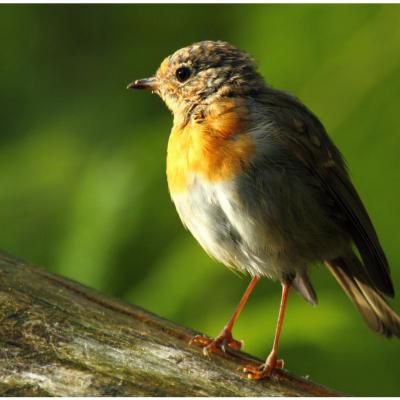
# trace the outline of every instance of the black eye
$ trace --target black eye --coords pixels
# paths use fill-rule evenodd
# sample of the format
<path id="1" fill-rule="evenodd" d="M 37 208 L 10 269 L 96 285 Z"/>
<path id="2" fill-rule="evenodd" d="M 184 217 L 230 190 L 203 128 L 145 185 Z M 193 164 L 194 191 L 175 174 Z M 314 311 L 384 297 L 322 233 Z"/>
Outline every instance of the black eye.
<path id="1" fill-rule="evenodd" d="M 183 82 L 187 80 L 190 76 L 191 74 L 191 70 L 187 67 L 181 67 L 176 70 L 175 74 L 178 81 Z"/>

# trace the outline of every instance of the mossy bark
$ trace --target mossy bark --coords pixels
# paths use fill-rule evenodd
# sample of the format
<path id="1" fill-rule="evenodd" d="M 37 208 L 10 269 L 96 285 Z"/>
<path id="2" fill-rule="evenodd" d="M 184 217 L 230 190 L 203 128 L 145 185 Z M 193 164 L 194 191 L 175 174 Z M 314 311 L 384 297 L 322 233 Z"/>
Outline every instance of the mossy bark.
<path id="1" fill-rule="evenodd" d="M 212 354 L 209 358 L 203 356 L 201 349 L 187 345 L 189 340 L 197 333 L 168 321 L 139 308 L 102 295 L 79 284 L 46 272 L 0 252 L 0 395 L 5 396 L 335 396 L 339 393 L 294 376 L 284 371 L 278 371 L 268 380 L 256 382 L 246 379 L 241 371 L 243 365 L 260 362 L 251 356 L 237 352 L 230 354 Z"/>

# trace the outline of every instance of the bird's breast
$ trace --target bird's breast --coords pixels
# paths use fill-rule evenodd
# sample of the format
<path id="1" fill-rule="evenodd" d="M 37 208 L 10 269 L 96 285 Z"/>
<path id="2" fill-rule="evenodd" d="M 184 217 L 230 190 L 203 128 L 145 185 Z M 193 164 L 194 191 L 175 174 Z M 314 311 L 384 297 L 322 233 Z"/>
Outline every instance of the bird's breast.
<path id="1" fill-rule="evenodd" d="M 255 145 L 251 136 L 246 133 L 248 126 L 247 109 L 243 100 L 231 99 L 225 101 L 221 101 L 208 107 L 201 118 L 193 118 L 184 126 L 174 126 L 169 139 L 167 157 L 167 176 L 170 194 L 184 192 L 190 189 L 191 180 L 194 175 L 198 175 L 207 182 L 220 182 L 230 180 L 243 170 L 248 165 L 255 150 Z"/>

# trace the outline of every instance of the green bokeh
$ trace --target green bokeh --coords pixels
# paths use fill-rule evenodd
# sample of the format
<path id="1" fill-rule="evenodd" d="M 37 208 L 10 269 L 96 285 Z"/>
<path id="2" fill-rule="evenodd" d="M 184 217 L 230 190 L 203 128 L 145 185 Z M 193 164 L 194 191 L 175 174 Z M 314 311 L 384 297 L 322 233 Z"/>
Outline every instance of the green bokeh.
<path id="1" fill-rule="evenodd" d="M 400 257 L 398 237 L 400 193 L 400 6 L 395 5 L 0 5 L 1 42 L 0 83 L 1 124 L 0 159 L 0 194 L 1 248 L 58 273 L 139 305 L 177 322 L 212 335 L 217 334 L 230 315 L 247 283 L 208 258 L 181 225 L 169 198 L 165 177 L 165 151 L 172 120 L 168 111 L 159 99 L 147 93 L 130 93 L 124 88 L 131 80 L 151 75 L 164 57 L 179 47 L 204 39 L 227 40 L 253 54 L 268 82 L 296 94 L 319 116 L 348 161 L 353 179 L 374 221 L 391 265 L 395 284 L 400 291 Z M 376 336 L 366 328 L 355 309 L 325 269 L 313 269 L 312 277 L 319 294 L 319 306 L 313 309 L 295 294 L 290 298 L 280 352 L 291 371 L 353 395 L 400 395 L 400 342 Z M 235 336 L 245 340 L 245 350 L 260 357 L 268 353 L 273 338 L 280 288 L 276 283 L 264 280 L 256 290 L 235 329 Z M 392 303 L 400 311 L 399 299 Z"/>

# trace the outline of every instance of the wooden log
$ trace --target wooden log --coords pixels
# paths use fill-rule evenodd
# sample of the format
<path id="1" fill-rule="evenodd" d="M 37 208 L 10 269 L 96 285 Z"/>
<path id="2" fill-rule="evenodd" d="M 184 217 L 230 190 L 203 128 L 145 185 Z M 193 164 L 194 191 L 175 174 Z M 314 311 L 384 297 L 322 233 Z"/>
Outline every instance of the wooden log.
<path id="1" fill-rule="evenodd" d="M 259 363 L 260 361 L 242 352 L 220 353 L 205 357 L 200 348 L 188 345 L 189 340 L 198 333 L 152 314 L 138 307 L 107 297 L 79 284 L 52 274 L 0 252 L 0 396 L 339 396 L 339 393 L 283 371 L 276 371 L 269 380 L 261 381 L 248 380 L 241 371 L 246 364 Z"/>

